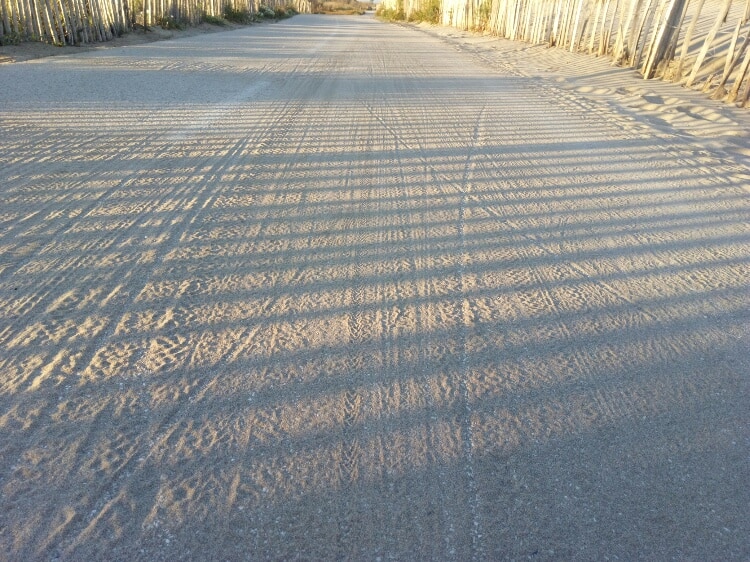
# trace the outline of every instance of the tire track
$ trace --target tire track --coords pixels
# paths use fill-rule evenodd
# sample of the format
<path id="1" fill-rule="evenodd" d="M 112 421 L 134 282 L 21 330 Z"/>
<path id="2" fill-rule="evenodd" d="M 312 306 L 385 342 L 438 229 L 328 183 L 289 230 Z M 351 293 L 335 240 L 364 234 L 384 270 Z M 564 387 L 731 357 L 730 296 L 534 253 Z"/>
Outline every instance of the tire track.
<path id="1" fill-rule="evenodd" d="M 476 315 L 467 297 L 466 270 L 469 252 L 466 236 L 467 203 L 471 198 L 471 178 L 474 166 L 474 150 L 481 142 L 481 126 L 485 112 L 486 105 L 475 116 L 474 127 L 468 140 L 469 148 L 464 159 L 461 179 L 455 179 L 439 168 L 429 155 L 423 141 L 431 127 L 443 128 L 455 118 L 456 108 L 447 109 L 445 116 L 433 112 L 425 115 L 425 124 L 414 130 L 405 129 L 397 117 L 393 126 L 370 105 L 366 104 L 367 112 L 395 139 L 394 154 L 398 175 L 394 182 L 404 188 L 404 196 L 424 202 L 423 211 L 433 205 L 425 193 L 415 194 L 410 179 L 421 171 L 432 180 L 442 199 L 456 203 L 455 218 L 450 221 L 456 233 L 450 237 L 456 242 L 451 257 L 455 288 L 450 299 L 454 301 L 452 314 L 456 317 L 452 322 L 457 328 L 457 355 L 454 359 L 446 393 L 455 395 L 460 427 L 462 470 L 468 503 L 469 528 L 470 556 L 473 560 L 484 559 L 483 527 L 479 510 L 480 494 L 475 473 L 473 415 L 467 382 L 471 372 L 468 341 L 472 334 Z M 456 533 L 465 531 L 459 522 L 462 518 L 456 509 L 460 506 L 443 503 L 441 507 L 443 512 L 445 551 L 451 557 L 460 549 L 464 538 Z M 466 130 L 457 129 L 454 137 L 447 136 L 440 144 L 444 146 L 452 146 L 451 140 L 462 147 Z M 437 408 L 431 396 L 429 378 L 426 373 L 419 377 L 430 407 Z M 441 470 L 438 475 L 442 487 L 447 493 L 451 484 Z M 427 324 L 418 311 L 417 331 L 422 334 Z M 429 90 L 420 94 L 427 99 L 432 94 Z M 409 153 L 410 160 L 402 159 L 403 153 Z M 412 163 L 413 158 L 417 160 L 419 167 Z M 446 107 L 438 102 L 437 108 Z M 422 349 L 429 348 L 425 343 Z"/>
<path id="2" fill-rule="evenodd" d="M 0 332 L 0 370 L 18 367 L 3 381 L 1 480 L 0 545 L 17 558 L 269 559 L 484 559 L 633 553 L 629 536 L 647 537 L 637 546 L 655 559 L 718 553 L 728 559 L 741 549 L 737 470 L 746 457 L 737 428 L 747 418 L 740 399 L 744 372 L 742 275 L 747 268 L 746 200 L 710 198 L 732 189 L 680 174 L 659 185 L 642 170 L 652 145 L 582 103 L 549 101 L 540 80 L 486 74 L 487 66 L 424 35 L 361 18 L 302 18 L 300 25 L 254 26 L 202 50 L 165 48 L 128 74 L 171 68 L 158 79 L 205 72 L 212 89 L 264 79 L 250 103 L 209 105 L 214 96 L 179 98 L 189 109 L 147 116 L 158 135 L 148 138 L 141 155 L 107 160 L 121 174 L 141 172 L 79 217 L 49 206 L 49 225 L 31 208 L 14 207 L 3 224 L 34 242 L 0 264 L 0 279 L 39 281 L 38 295 L 20 295 L 31 312 Z M 231 81 L 232 67 L 252 65 L 255 56 L 266 71 Z M 71 363 L 67 354 L 83 340 L 93 347 Z M 682 170 L 692 161 L 668 161 L 658 172 Z M 195 124 L 169 126 L 179 115 L 198 118 Z M 7 386 L 8 377 L 26 376 L 23 389 Z M 20 274 L 9 262 L 33 256 Z M 45 365 L 31 362 L 36 352 L 49 354 Z M 101 159 L 125 148 L 101 147 Z M 42 376 L 56 370 L 60 387 Z M 77 56 L 64 66 L 74 76 Z M 136 253 L 148 261 L 125 262 Z"/>
<path id="3" fill-rule="evenodd" d="M 460 190 L 460 200 L 456 225 L 459 249 L 457 277 L 458 287 L 458 296 L 461 300 L 459 343 L 460 356 L 459 361 L 458 380 L 455 384 L 462 402 L 461 407 L 463 412 L 462 427 L 464 467 L 469 491 L 469 507 L 472 525 L 471 539 L 473 560 L 481 560 L 486 558 L 482 538 L 484 531 L 479 507 L 480 503 L 480 492 L 475 472 L 475 462 L 474 457 L 476 449 L 473 422 L 472 401 L 467 383 L 471 374 L 468 341 L 475 331 L 474 325 L 477 317 L 476 310 L 467 294 L 466 266 L 470 259 L 466 239 L 466 205 L 471 196 L 474 171 L 474 152 L 480 142 L 481 132 L 486 106 L 478 110 L 471 139 L 468 143 Z"/>
<path id="4" fill-rule="evenodd" d="M 355 233 L 349 245 L 352 255 L 353 263 L 350 267 L 349 283 L 350 283 L 348 302 L 351 311 L 347 314 L 348 344 L 350 354 L 347 358 L 347 375 L 353 384 L 343 392 L 342 402 L 341 463 L 340 469 L 344 485 L 349 486 L 356 482 L 358 475 L 358 466 L 361 454 L 356 426 L 359 420 L 362 397 L 355 386 L 366 366 L 362 361 L 362 351 L 368 342 L 368 327 L 364 317 L 365 297 L 361 279 L 362 274 L 358 248 L 364 241 L 360 222 L 354 217 L 348 226 Z M 360 184 L 353 184 L 353 171 L 349 170 L 347 174 L 341 191 L 348 194 L 351 202 L 356 201 L 355 208 L 361 207 L 366 197 L 363 193 L 361 200 L 357 201 L 357 190 Z"/>

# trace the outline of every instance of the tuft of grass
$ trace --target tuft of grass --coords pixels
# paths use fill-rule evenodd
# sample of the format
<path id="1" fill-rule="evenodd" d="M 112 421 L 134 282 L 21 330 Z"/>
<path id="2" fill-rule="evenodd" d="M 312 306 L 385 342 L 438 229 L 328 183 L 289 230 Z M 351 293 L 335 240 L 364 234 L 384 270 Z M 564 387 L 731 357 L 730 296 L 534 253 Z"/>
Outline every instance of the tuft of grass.
<path id="1" fill-rule="evenodd" d="M 441 0 L 429 0 L 421 9 L 409 15 L 408 21 L 413 22 L 425 22 L 435 24 L 441 23 Z"/>
<path id="2" fill-rule="evenodd" d="M 312 7 L 313 13 L 320 14 L 353 15 L 363 15 L 372 3 L 355 0 L 314 0 Z"/>
<path id="3" fill-rule="evenodd" d="M 12 33 L 7 33 L 0 36 L 0 46 L 17 45 L 24 41 L 26 39 L 25 35 L 18 32 L 10 32 Z"/>
<path id="4" fill-rule="evenodd" d="M 221 17 L 208 15 L 203 13 L 202 20 L 203 22 L 209 24 L 223 27 L 227 25 L 227 20 Z"/>
<path id="5" fill-rule="evenodd" d="M 243 24 L 247 24 L 251 23 L 255 20 L 252 15 L 248 10 L 244 9 L 235 9 L 229 5 L 225 5 L 223 12 L 223 18 L 228 21 L 234 23 Z"/>
<path id="6" fill-rule="evenodd" d="M 189 26 L 189 22 L 183 21 L 178 19 L 171 15 L 157 19 L 156 24 L 163 29 L 168 30 L 184 30 Z"/>
<path id="7" fill-rule="evenodd" d="M 297 15 L 298 12 L 291 6 L 288 6 L 284 8 L 276 8 L 274 11 L 276 19 L 285 19 Z"/>
<path id="8" fill-rule="evenodd" d="M 385 8 L 383 4 L 379 4 L 376 10 L 376 16 L 384 20 L 389 21 L 406 21 L 406 16 L 404 11 L 402 2 L 398 2 L 397 8 L 394 9 L 390 8 Z"/>
<path id="9" fill-rule="evenodd" d="M 291 6 L 272 8 L 268 6 L 261 4 L 255 14 L 256 20 L 279 20 L 288 18 L 298 14 L 297 10 Z"/>
<path id="10" fill-rule="evenodd" d="M 479 15 L 480 13 L 479 22 L 477 26 L 477 31 L 481 32 L 487 29 L 489 22 L 491 18 L 492 6 L 492 0 L 483 0 L 480 6 Z"/>
<path id="11" fill-rule="evenodd" d="M 226 25 L 226 22 L 245 24 L 266 20 L 277 20 L 292 17 L 298 13 L 292 6 L 283 7 L 279 7 L 275 9 L 263 4 L 262 3 L 254 14 L 249 11 L 244 9 L 235 9 L 230 6 L 225 6 L 223 13 L 223 18 L 213 18 L 210 16 L 204 16 L 203 21 L 217 25 Z"/>
<path id="12" fill-rule="evenodd" d="M 275 11 L 271 8 L 265 5 L 261 4 L 258 9 L 256 13 L 256 17 L 262 19 L 275 19 Z"/>
<path id="13" fill-rule="evenodd" d="M 424 2 L 419 10 L 413 12 L 406 16 L 403 6 L 403 1 L 399 0 L 395 8 L 385 8 L 383 4 L 379 4 L 375 14 L 383 20 L 390 21 L 426 22 L 434 24 L 439 24 L 441 20 L 441 0 L 428 0 Z"/>

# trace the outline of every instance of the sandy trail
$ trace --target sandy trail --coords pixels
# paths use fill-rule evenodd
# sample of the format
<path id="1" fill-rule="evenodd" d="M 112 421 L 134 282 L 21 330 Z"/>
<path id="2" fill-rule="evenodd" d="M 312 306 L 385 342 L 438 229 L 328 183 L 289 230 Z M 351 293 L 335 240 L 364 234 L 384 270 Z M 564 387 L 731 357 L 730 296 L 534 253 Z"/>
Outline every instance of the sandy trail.
<path id="1" fill-rule="evenodd" d="M 749 555 L 750 222 L 747 115 L 672 86 L 642 82 L 597 60 L 443 30 L 403 28 L 361 18 L 298 17 L 276 25 L 0 67 L 0 559 L 197 559 L 747 559 Z"/>

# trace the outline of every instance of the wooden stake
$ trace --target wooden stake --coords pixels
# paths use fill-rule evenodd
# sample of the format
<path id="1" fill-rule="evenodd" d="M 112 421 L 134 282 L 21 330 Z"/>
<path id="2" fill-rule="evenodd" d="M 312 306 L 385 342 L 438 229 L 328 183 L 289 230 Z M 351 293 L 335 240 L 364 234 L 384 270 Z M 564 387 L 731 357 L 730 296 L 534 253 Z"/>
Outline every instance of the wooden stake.
<path id="1" fill-rule="evenodd" d="M 8 4 L 3 0 L 1 5 L 0 3 L 0 8 L 2 19 L 0 22 L 0 37 L 6 34 L 11 33 L 11 29 L 9 15 L 9 2 Z"/>
<path id="2" fill-rule="evenodd" d="M 732 36 L 729 47 L 727 51 L 727 57 L 726 57 L 724 73 L 725 74 L 730 71 L 730 66 L 734 58 L 734 54 L 737 42 L 742 24 L 742 20 L 739 20 L 734 33 Z"/>
<path id="3" fill-rule="evenodd" d="M 713 99 L 718 99 L 722 97 L 726 94 L 725 86 L 731 74 L 731 73 L 742 58 L 750 42 L 750 28 L 744 38 L 743 43 L 740 49 L 732 59 L 731 63 L 725 67 L 724 73 L 716 89 L 712 95 Z M 742 23 L 740 19 L 740 24 Z"/>
<path id="4" fill-rule="evenodd" d="M 642 71 L 646 68 L 654 50 L 661 31 L 665 24 L 660 26 L 659 22 L 663 21 L 663 17 L 668 3 L 672 0 L 660 0 L 655 13 L 652 19 L 652 23 L 654 23 L 651 29 L 651 38 L 644 47 L 644 52 L 646 56 L 646 60 L 642 69 Z"/>
<path id="5" fill-rule="evenodd" d="M 596 0 L 596 9 L 594 18 L 591 27 L 591 31 L 589 40 L 588 45 L 588 53 L 593 55 L 596 37 L 596 33 L 600 17 L 604 3 L 604 0 Z"/>
<path id="6" fill-rule="evenodd" d="M 650 49 L 648 58 L 643 72 L 644 78 L 649 79 L 653 77 L 655 73 L 657 65 L 661 62 L 668 62 L 667 55 L 673 37 L 679 29 L 676 24 L 678 19 L 684 12 L 684 6 L 687 0 L 669 0 L 669 4 L 663 18 L 663 24 L 659 30 Z"/>
<path id="7" fill-rule="evenodd" d="M 606 32 L 604 32 L 604 20 L 602 26 L 602 34 L 600 39 L 599 52 L 599 56 L 605 55 L 609 50 L 612 34 L 614 28 L 616 17 L 620 12 L 620 0 L 616 0 L 616 2 L 614 10 L 610 24 Z"/>
<path id="8" fill-rule="evenodd" d="M 627 47 L 625 37 L 629 32 L 631 24 L 641 0 L 631 0 L 624 24 L 621 18 L 618 24 L 618 35 L 614 50 L 614 62 L 618 64 L 622 62 L 622 60 L 628 56 Z"/>
<path id="9" fill-rule="evenodd" d="M 713 27 L 708 34 L 693 66 L 693 68 L 686 82 L 686 86 L 690 87 L 694 82 L 698 74 L 710 47 L 719 30 L 726 19 L 732 0 L 724 0 L 722 8 L 718 15 Z"/>
<path id="10" fill-rule="evenodd" d="M 750 49 L 747 48 L 744 59 L 729 95 L 727 97 L 727 101 L 734 102 L 737 97 L 743 81 L 750 67 Z M 750 80 L 748 80 L 748 88 L 750 88 Z"/>
<path id="11" fill-rule="evenodd" d="M 671 38 L 667 46 L 667 49 L 663 57 L 664 61 L 672 61 L 675 55 L 680 34 L 680 30 L 682 29 L 687 13 L 690 1 L 691 0 L 681 0 L 682 6 L 678 22 L 673 29 Z M 678 75 L 678 79 L 682 76 Z"/>
<path id="12" fill-rule="evenodd" d="M 630 39 L 629 48 L 630 53 L 629 66 L 634 67 L 638 65 L 642 51 L 642 47 L 639 47 L 641 38 L 646 25 L 651 19 L 653 15 L 651 8 L 654 0 L 647 0 L 647 5 L 639 21 L 639 24 L 634 29 Z"/>
<path id="13" fill-rule="evenodd" d="M 580 24 L 581 17 L 583 9 L 584 0 L 578 0 L 577 8 L 575 14 L 575 18 L 573 27 L 571 35 L 570 46 L 570 52 L 575 52 L 577 49 L 579 41 L 578 38 L 578 32 Z"/>

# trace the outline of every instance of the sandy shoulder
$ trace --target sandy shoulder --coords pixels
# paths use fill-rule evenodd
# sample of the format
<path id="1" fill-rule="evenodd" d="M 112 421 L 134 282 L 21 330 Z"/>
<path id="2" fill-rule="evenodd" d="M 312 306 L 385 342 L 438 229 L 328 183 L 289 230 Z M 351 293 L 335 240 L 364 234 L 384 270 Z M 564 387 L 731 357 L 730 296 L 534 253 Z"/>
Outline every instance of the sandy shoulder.
<path id="1" fill-rule="evenodd" d="M 615 66 L 607 57 L 596 57 L 541 45 L 533 45 L 447 27 L 424 24 L 408 24 L 408 26 L 434 37 L 469 55 L 493 72 L 502 72 L 509 67 L 518 70 L 524 78 L 538 81 L 548 96 L 561 102 L 565 100 L 593 115 L 607 115 L 619 122 L 623 130 L 646 136 L 655 135 L 668 142 L 687 142 L 708 162 L 731 163 L 733 181 L 738 185 L 746 185 L 750 175 L 748 168 L 750 153 L 750 110 L 708 97 L 707 93 L 662 80 L 644 80 L 636 70 Z"/>
<path id="2" fill-rule="evenodd" d="M 27 41 L 17 45 L 0 46 L 0 64 L 12 63 L 56 56 L 71 55 L 89 51 L 101 50 L 181 38 L 233 30 L 246 26 L 231 23 L 221 26 L 205 23 L 196 26 L 183 29 L 163 29 L 158 26 L 154 26 L 148 30 L 138 29 L 110 41 L 73 46 L 57 46 L 44 43 Z"/>

